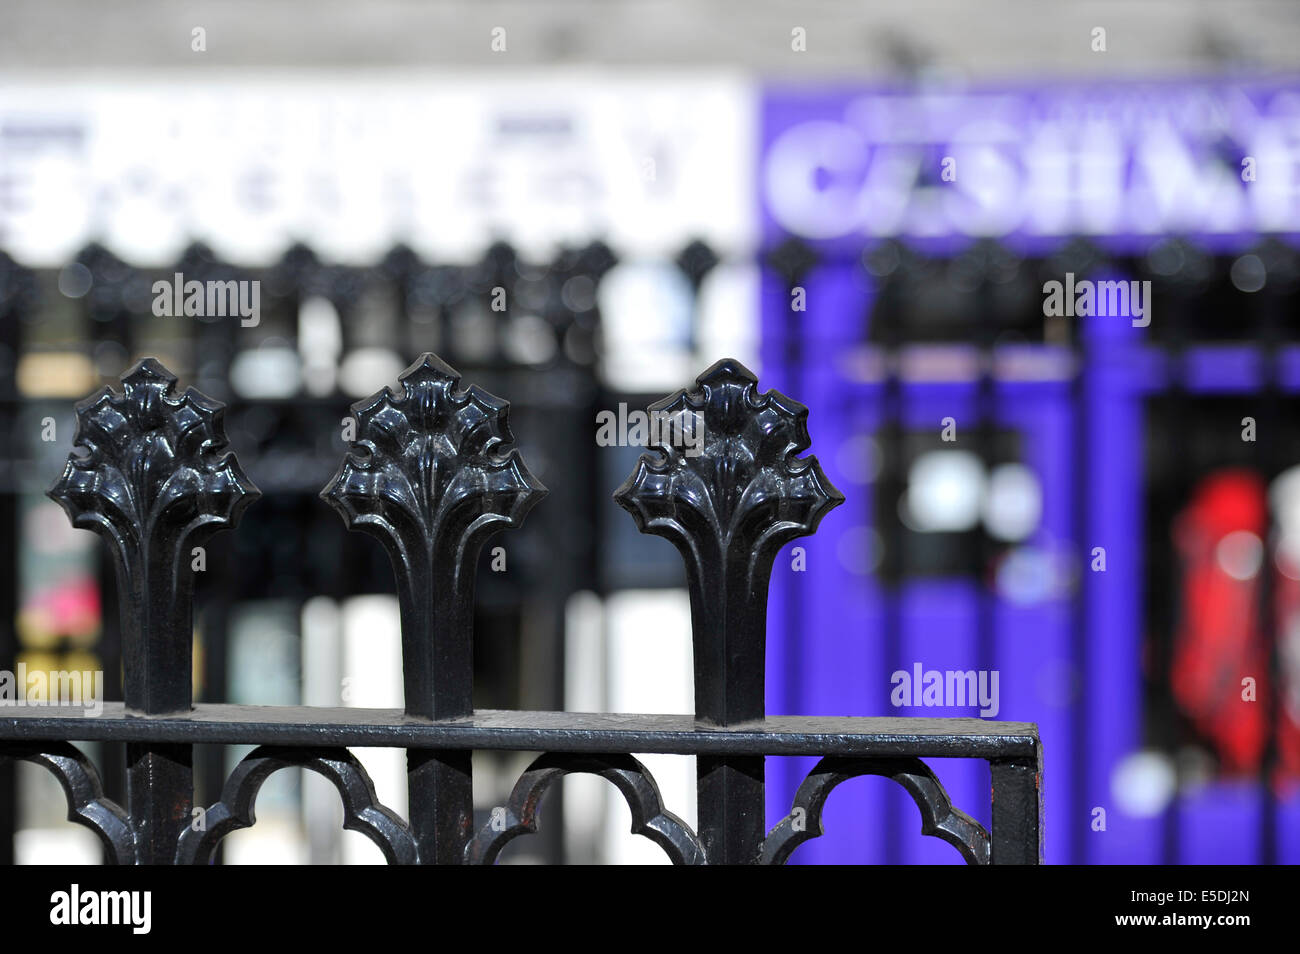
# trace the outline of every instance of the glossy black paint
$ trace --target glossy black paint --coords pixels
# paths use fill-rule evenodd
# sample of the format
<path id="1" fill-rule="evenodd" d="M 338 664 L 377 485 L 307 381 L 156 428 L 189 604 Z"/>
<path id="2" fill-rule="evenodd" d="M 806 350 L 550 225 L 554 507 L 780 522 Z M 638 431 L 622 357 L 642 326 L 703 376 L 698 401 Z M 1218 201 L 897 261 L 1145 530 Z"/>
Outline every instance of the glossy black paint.
<path id="1" fill-rule="evenodd" d="M 401 395 L 387 389 L 351 407 L 357 432 L 351 452 L 320 496 L 340 514 L 349 528 L 376 535 L 388 550 L 396 576 L 401 617 L 405 713 L 430 720 L 472 715 L 474 575 L 482 543 L 498 530 L 518 526 L 529 509 L 547 492 L 511 446 L 507 403 L 475 386 L 459 390 L 459 374 L 435 356 L 427 353 L 400 376 Z M 459 861 L 473 824 L 472 771 L 470 752 L 415 752 L 408 754 L 408 789 L 413 824 L 422 856 L 445 864 Z"/>
<path id="2" fill-rule="evenodd" d="M 759 394 L 755 375 L 735 360 L 720 360 L 698 377 L 695 390 L 682 391 L 650 406 L 650 412 L 669 422 L 668 435 L 680 434 L 678 441 L 663 439 L 641 458 L 632 476 L 615 492 L 615 500 L 634 517 L 640 531 L 666 537 L 679 549 L 686 565 L 692 612 L 696 717 L 705 724 L 728 726 L 764 719 L 767 596 L 773 562 L 779 549 L 792 539 L 813 533 L 823 516 L 845 499 L 829 482 L 815 459 L 794 456 L 808 448 L 807 408 L 775 391 Z M 764 835 L 764 767 L 762 758 L 698 758 L 698 812 L 708 857 L 723 863 L 745 863 L 757 857 Z"/>
<path id="3" fill-rule="evenodd" d="M 330 779 L 344 800 L 345 826 L 370 836 L 391 863 L 491 864 L 508 841 L 539 829 L 541 801 L 554 781 L 570 772 L 592 772 L 614 783 L 631 807 L 635 831 L 656 841 L 676 864 L 784 863 L 800 842 L 821 834 L 820 808 L 838 783 L 864 773 L 893 778 L 917 800 L 925 832 L 949 840 L 969 863 L 1037 863 L 1041 858 L 1041 749 L 1035 725 L 964 719 L 768 717 L 764 710 L 765 619 L 769 578 L 777 552 L 789 540 L 811 533 L 842 499 L 807 450 L 807 408 L 777 392 L 759 393 L 755 376 L 735 360 L 719 361 L 685 389 L 650 408 L 669 420 L 701 429 L 700 454 L 669 438 L 656 442 L 614 496 L 642 531 L 669 538 L 685 559 L 692 610 L 697 711 L 687 716 L 480 710 L 472 709 L 474 569 L 483 542 L 498 529 L 515 528 L 546 492 L 513 449 L 505 402 L 475 387 L 461 389 L 456 371 L 427 353 L 400 377 L 400 394 L 387 389 L 352 408 L 356 429 L 350 452 L 321 495 L 354 530 L 375 534 L 390 552 L 401 607 L 405 708 L 389 710 L 191 704 L 191 549 L 217 530 L 233 526 L 259 493 L 227 451 L 219 404 L 191 390 L 174 397 L 175 378 L 151 358 L 124 375 L 121 395 L 106 389 L 78 405 L 77 448 L 51 493 L 75 523 L 105 535 L 118 567 L 126 680 L 125 703 L 106 703 L 100 716 L 58 706 L 4 710 L 0 718 L 0 759 L 27 759 L 49 768 L 66 789 L 70 819 L 97 832 L 110 859 L 120 863 L 211 863 L 225 834 L 254 824 L 253 802 L 264 779 L 284 766 L 304 766 Z M 487 827 L 473 832 L 472 750 L 541 751 Z M 953 807 L 923 757 L 983 758 L 992 765 L 992 832 Z M 663 804 L 655 781 L 632 753 L 697 755 L 700 831 L 695 833 Z M 258 744 L 228 778 L 220 799 L 191 824 L 193 744 Z M 377 802 L 371 781 L 348 747 L 393 746 L 407 749 L 410 823 Z M 764 759 L 766 755 L 821 755 L 787 818 L 764 833 Z M 72 740 L 127 742 L 127 810 L 105 798 L 98 774 Z"/>

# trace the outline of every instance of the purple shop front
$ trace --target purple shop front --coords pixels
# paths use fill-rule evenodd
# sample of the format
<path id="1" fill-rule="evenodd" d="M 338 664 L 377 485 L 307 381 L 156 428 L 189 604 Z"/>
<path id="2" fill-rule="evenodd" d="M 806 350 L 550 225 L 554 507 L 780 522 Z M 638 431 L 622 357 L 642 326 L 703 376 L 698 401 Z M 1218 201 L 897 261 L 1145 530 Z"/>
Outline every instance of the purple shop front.
<path id="1" fill-rule="evenodd" d="M 1127 282 L 1131 264 L 1172 236 L 1186 237 L 1209 255 L 1234 255 L 1270 237 L 1293 246 L 1300 229 L 1300 83 L 1157 84 L 966 91 L 768 89 L 764 97 L 757 179 L 765 249 L 798 239 L 813 255 L 795 270 L 765 267 L 762 290 L 762 381 L 808 404 L 813 451 L 848 500 L 806 541 L 803 564 L 786 554 L 774 570 L 768 639 L 768 712 L 835 715 L 981 717 L 981 707 L 898 691 L 898 672 L 996 672 L 996 719 L 1038 723 L 1044 747 L 1046 858 L 1050 863 L 1300 863 L 1300 796 L 1253 781 L 1216 776 L 1170 783 L 1150 754 L 1143 672 L 1149 609 L 1146 431 L 1149 399 L 1175 388 L 1190 401 L 1228 396 L 1300 393 L 1300 348 L 1290 343 L 1264 354 L 1245 344 L 1187 342 L 1175 352 L 1156 344 L 1163 304 L 1155 299 L 1154 330 L 1129 311 L 1044 319 L 1078 326 L 1059 340 L 988 339 L 991 370 L 969 339 L 894 341 L 906 359 L 886 367 L 873 322 L 883 280 L 863 256 L 896 239 L 925 259 L 950 260 L 990 240 L 1013 255 L 1042 262 L 1080 237 L 1109 257 L 1104 275 Z M 957 450 L 975 429 L 998 436 L 1033 477 L 1039 499 L 1033 527 L 978 570 L 883 574 L 895 489 L 882 484 L 880 455 L 920 434 L 937 439 L 951 418 Z M 795 862 L 958 863 L 952 847 L 920 835 L 920 815 L 907 795 L 884 778 L 861 778 L 840 787 L 826 806 L 825 827 L 837 837 L 813 840 L 795 852 Z M 954 803 L 988 826 L 989 769 L 980 761 L 933 760 Z M 810 763 L 769 758 L 769 825 L 784 816 Z"/>

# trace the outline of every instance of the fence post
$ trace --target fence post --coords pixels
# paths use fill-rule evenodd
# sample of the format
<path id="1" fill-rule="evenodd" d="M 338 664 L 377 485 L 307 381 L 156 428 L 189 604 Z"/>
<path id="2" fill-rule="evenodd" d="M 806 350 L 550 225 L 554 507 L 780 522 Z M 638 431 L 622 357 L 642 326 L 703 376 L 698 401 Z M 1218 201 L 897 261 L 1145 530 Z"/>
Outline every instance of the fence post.
<path id="1" fill-rule="evenodd" d="M 1040 745 L 1036 760 L 990 760 L 992 798 L 991 863 L 1001 865 L 1036 865 L 1042 862 L 1042 750 Z"/>
<path id="2" fill-rule="evenodd" d="M 809 446 L 806 407 L 775 391 L 759 394 L 755 375 L 734 359 L 723 359 L 699 375 L 694 391 L 682 390 L 650 406 L 651 452 L 641 456 L 634 472 L 616 491 L 615 500 L 632 515 L 641 531 L 666 537 L 677 546 L 686 564 L 692 612 L 696 719 L 707 726 L 734 726 L 764 719 L 766 616 L 770 573 L 778 550 L 791 539 L 813 533 L 823 516 L 845 499 L 827 480 L 815 457 L 795 457 Z M 700 757 L 696 761 L 700 837 L 710 863 L 741 864 L 756 862 L 764 836 L 764 757 Z"/>
<path id="3" fill-rule="evenodd" d="M 106 537 L 116 565 L 122 629 L 125 708 L 129 715 L 143 717 L 189 713 L 192 705 L 192 550 L 219 530 L 235 526 L 245 508 L 261 495 L 227 450 L 223 424 L 224 406 L 190 388 L 178 398 L 171 395 L 177 379 L 156 360 L 147 357 L 122 376 L 122 394 L 106 388 L 76 405 L 77 431 L 73 444 L 86 455 L 70 454 L 62 475 L 48 495 L 62 506 L 76 527 L 93 530 Z M 137 743 L 127 746 L 127 800 L 135 839 L 137 864 L 171 863 L 180 831 L 190 822 L 192 799 L 192 749 L 186 744 Z"/>
<path id="4" fill-rule="evenodd" d="M 528 511 L 547 491 L 523 464 L 508 425 L 508 403 L 475 386 L 458 391 L 459 373 L 428 352 L 401 374 L 402 394 L 386 389 L 352 406 L 356 437 L 350 453 L 321 495 L 343 518 L 348 528 L 369 533 L 384 542 L 394 566 L 401 616 L 405 711 L 408 717 L 441 720 L 473 714 L 473 596 L 478 554 L 485 540 L 500 529 L 519 526 Z M 471 752 L 408 749 L 409 812 L 422 863 L 459 864 L 473 831 Z"/>

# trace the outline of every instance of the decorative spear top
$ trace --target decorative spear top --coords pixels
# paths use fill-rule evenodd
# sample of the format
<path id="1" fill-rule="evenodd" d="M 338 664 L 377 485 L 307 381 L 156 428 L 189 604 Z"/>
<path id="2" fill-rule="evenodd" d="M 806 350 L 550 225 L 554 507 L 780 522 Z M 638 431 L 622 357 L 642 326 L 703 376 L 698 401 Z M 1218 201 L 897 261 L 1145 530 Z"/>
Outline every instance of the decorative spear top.
<path id="1" fill-rule="evenodd" d="M 778 392 L 758 393 L 756 376 L 735 359 L 722 359 L 700 375 L 693 391 L 682 390 L 650 406 L 652 451 L 642 455 L 632 475 L 615 491 L 615 500 L 634 517 L 641 532 L 665 536 L 677 546 L 686 563 L 691 595 L 695 651 L 696 717 L 722 725 L 763 718 L 766 602 L 771 566 L 780 547 L 796 537 L 813 534 L 823 516 L 845 499 L 827 479 L 816 459 L 795 456 L 809 447 L 806 407 Z"/>
<path id="2" fill-rule="evenodd" d="M 546 488 L 525 468 L 508 425 L 508 403 L 475 386 L 458 391 L 459 374 L 435 355 L 426 353 L 400 376 L 401 396 L 387 388 L 352 407 L 357 432 L 352 449 L 321 496 L 342 516 L 349 528 L 373 534 L 385 544 L 395 567 L 402 618 L 406 710 L 410 714 L 440 719 L 472 713 L 472 612 L 474 574 L 480 545 L 499 529 L 519 526 L 528 510 L 546 494 Z"/>
<path id="3" fill-rule="evenodd" d="M 107 539 L 118 566 L 122 603 L 126 704 L 129 709 L 152 714 L 188 710 L 191 703 L 192 586 L 191 549 L 219 530 L 234 527 L 245 509 L 261 495 L 227 449 L 223 424 L 224 406 L 189 388 L 178 398 L 172 395 L 177 378 L 154 358 L 144 358 L 122 377 L 122 394 L 105 388 L 76 405 L 77 431 L 73 444 L 86 455 L 70 454 L 62 475 L 47 494 L 64 508 L 75 527 L 97 531 Z"/>

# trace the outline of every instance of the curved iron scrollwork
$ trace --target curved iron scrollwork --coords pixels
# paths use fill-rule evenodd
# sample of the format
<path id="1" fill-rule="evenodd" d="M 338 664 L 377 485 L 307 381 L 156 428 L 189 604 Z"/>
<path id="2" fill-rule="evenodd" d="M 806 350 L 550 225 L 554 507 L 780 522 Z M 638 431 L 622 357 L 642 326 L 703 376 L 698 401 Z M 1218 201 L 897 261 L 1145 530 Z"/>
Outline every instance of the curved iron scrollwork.
<path id="1" fill-rule="evenodd" d="M 763 844 L 760 864 L 783 865 L 797 846 L 824 833 L 821 816 L 824 805 L 832 790 L 844 781 L 864 775 L 878 775 L 897 781 L 911 796 L 921 812 L 923 834 L 939 837 L 956 847 L 968 864 L 987 865 L 990 859 L 990 838 L 988 832 L 975 820 L 953 806 L 945 790 L 931 769 L 918 758 L 858 758 L 824 757 L 800 785 L 795 796 L 791 813 L 771 831 Z"/>
<path id="2" fill-rule="evenodd" d="M 645 836 L 660 846 L 675 865 L 701 865 L 706 863 L 703 847 L 694 833 L 681 819 L 663 808 L 659 790 L 652 776 L 642 763 L 631 755 L 598 755 L 549 753 L 537 758 L 514 785 L 503 819 L 495 818 L 482 828 L 464 850 L 467 864 L 488 865 L 495 863 L 505 845 L 518 836 L 537 832 L 540 805 L 551 783 L 570 773 L 594 774 L 611 781 L 624 797 L 632 813 L 632 833 Z"/>
<path id="3" fill-rule="evenodd" d="M 115 864 L 132 864 L 135 859 L 134 835 L 125 812 L 113 801 L 105 798 L 100 777 L 94 765 L 82 752 L 69 742 L 44 742 L 40 743 L 11 743 L 0 746 L 0 758 L 11 758 L 31 762 L 47 769 L 55 776 L 64 792 L 68 807 L 67 820 L 88 828 L 95 833 L 103 845 L 109 860 Z"/>
<path id="4" fill-rule="evenodd" d="M 175 860 L 177 864 L 209 864 L 221 840 L 232 831 L 250 827 L 255 823 L 254 805 L 259 790 L 269 776 L 282 768 L 296 766 L 312 770 L 328 779 L 342 797 L 345 830 L 360 831 L 379 847 L 389 864 L 417 864 L 418 860 L 415 840 L 405 822 L 388 808 L 378 803 L 372 782 L 361 763 L 346 749 L 308 749 L 261 746 L 245 757 L 230 775 L 223 789 L 221 800 L 206 811 L 202 831 L 188 826 L 179 839 Z"/>

